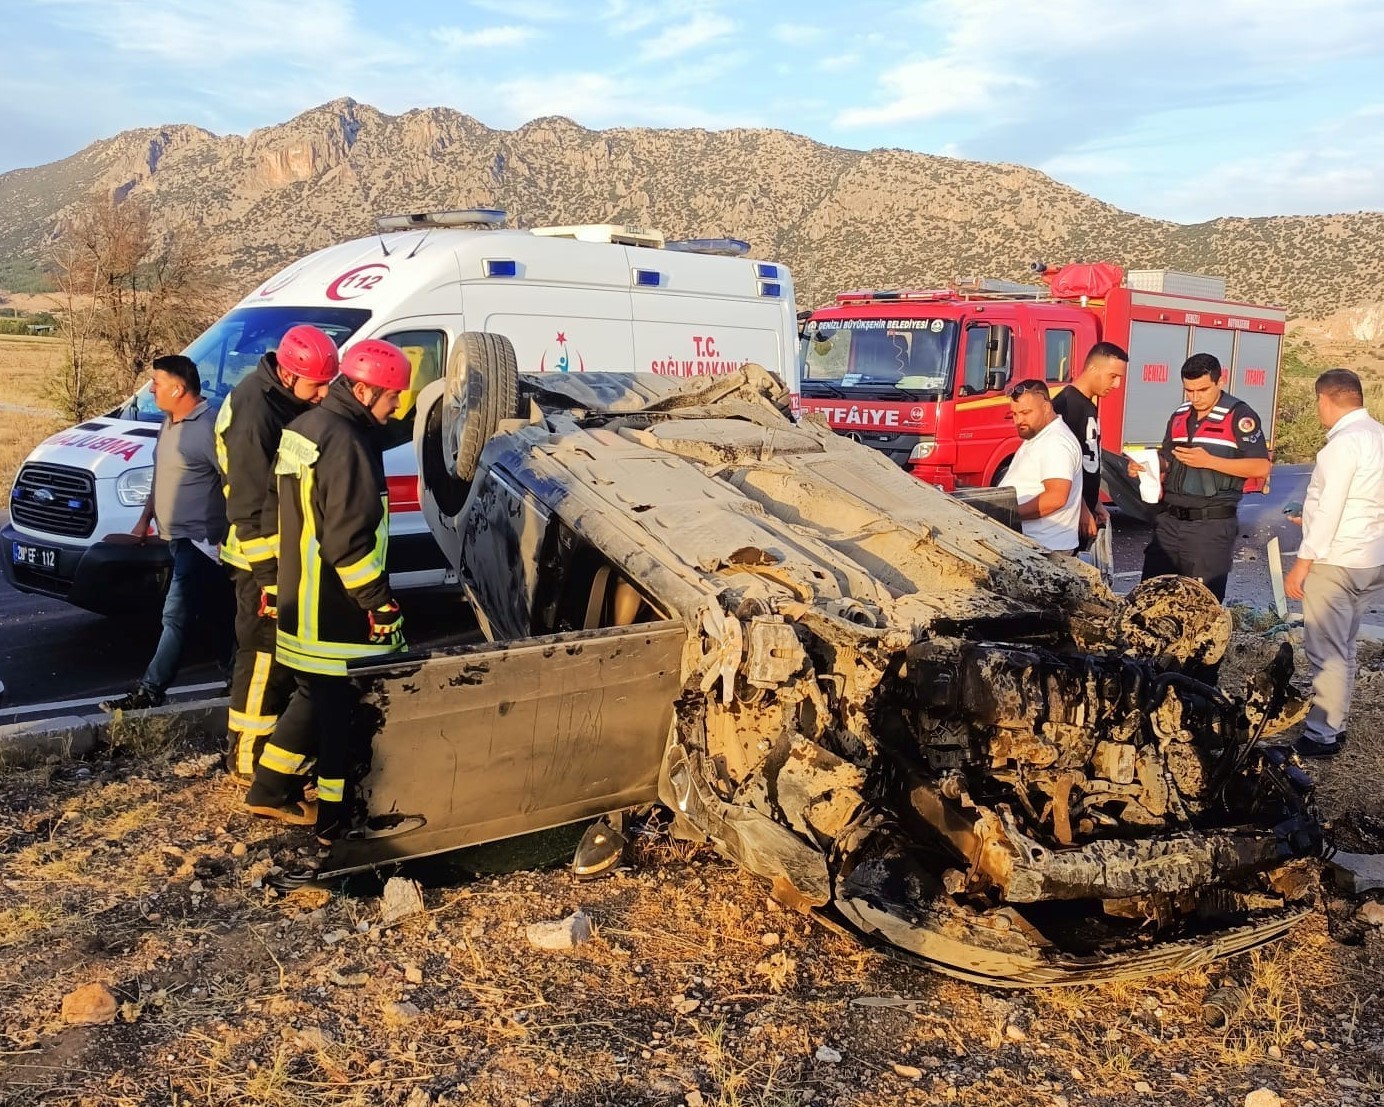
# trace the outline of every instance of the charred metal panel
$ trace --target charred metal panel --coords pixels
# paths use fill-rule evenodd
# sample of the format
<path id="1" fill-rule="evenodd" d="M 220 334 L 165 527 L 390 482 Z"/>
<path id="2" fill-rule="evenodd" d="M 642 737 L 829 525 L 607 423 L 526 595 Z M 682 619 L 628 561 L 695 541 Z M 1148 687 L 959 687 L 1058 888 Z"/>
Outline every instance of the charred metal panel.
<path id="1" fill-rule="evenodd" d="M 418 664 L 376 668 L 358 675 L 365 688 L 365 713 L 377 717 L 369 770 L 360 787 L 366 812 L 365 835 L 336 844 L 324 869 L 327 875 L 540 830 L 655 800 L 660 766 L 672 724 L 686 632 L 681 624 L 664 622 L 628 628 L 573 633 L 431 656 Z"/>

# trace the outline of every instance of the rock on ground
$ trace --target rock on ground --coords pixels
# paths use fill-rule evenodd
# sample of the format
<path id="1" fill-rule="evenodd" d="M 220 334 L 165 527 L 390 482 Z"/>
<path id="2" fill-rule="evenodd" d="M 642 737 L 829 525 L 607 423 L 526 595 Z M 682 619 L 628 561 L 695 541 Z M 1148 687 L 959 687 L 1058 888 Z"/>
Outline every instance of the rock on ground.
<path id="1" fill-rule="evenodd" d="M 416 882 L 402 877 L 392 877 L 387 882 L 383 891 L 381 906 L 381 926 L 389 926 L 415 915 L 423 913 L 425 909 L 420 888 Z"/>
<path id="2" fill-rule="evenodd" d="M 1267 1088 L 1262 1087 L 1247 1094 L 1245 1100 L 1245 1107 L 1282 1107 L 1282 1099 L 1277 1093 Z"/>
<path id="3" fill-rule="evenodd" d="M 1357 915 L 1361 922 L 1374 927 L 1384 927 L 1384 904 L 1376 901 L 1365 902 L 1358 910 Z"/>
<path id="4" fill-rule="evenodd" d="M 1358 895 L 1384 888 L 1384 854 L 1361 854 L 1346 852 L 1337 852 L 1331 858 L 1329 865 L 1338 885 L 1346 891 Z"/>
<path id="5" fill-rule="evenodd" d="M 588 917 L 580 908 L 564 919 L 530 924 L 525 931 L 530 944 L 536 948 L 546 950 L 562 950 L 571 949 L 589 940 L 592 936 L 591 924 Z"/>
<path id="6" fill-rule="evenodd" d="M 61 1009 L 61 1016 L 65 1022 L 78 1025 L 103 1024 L 113 1022 L 117 1012 L 117 1004 L 114 996 L 103 983 L 91 983 L 78 988 L 63 997 Z"/>

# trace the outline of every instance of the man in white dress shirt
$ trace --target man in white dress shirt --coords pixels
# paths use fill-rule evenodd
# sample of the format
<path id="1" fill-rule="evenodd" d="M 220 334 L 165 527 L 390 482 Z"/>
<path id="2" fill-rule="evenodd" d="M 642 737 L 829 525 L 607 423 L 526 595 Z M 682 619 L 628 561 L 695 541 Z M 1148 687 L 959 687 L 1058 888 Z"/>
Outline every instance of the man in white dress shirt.
<path id="1" fill-rule="evenodd" d="M 1049 551 L 1073 555 L 1078 547 L 1082 496 L 1082 460 L 1080 444 L 1054 409 L 1045 382 L 1027 379 L 1014 387 L 1009 394 L 1015 430 L 1022 442 L 999 486 L 1015 488 L 1023 533 Z"/>
<path id="2" fill-rule="evenodd" d="M 1288 597 L 1303 601 L 1306 655 L 1313 671 L 1313 703 L 1295 748 L 1306 757 L 1330 757 L 1343 749 L 1356 669 L 1356 640 L 1363 611 L 1384 589 L 1384 428 L 1366 413 L 1360 379 L 1345 368 L 1324 371 L 1315 384 L 1318 417 L 1328 432 L 1311 477 L 1302 516 L 1303 536 L 1296 561 L 1284 582 Z"/>

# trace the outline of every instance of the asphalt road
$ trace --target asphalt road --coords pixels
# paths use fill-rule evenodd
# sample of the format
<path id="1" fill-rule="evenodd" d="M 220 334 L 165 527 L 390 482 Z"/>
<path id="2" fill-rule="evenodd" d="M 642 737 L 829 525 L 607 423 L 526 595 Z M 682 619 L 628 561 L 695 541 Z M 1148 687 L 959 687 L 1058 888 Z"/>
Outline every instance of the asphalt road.
<path id="1" fill-rule="evenodd" d="M 128 624 L 88 613 L 56 601 L 18 593 L 0 578 L 0 680 L 8 690 L 2 710 L 17 705 L 104 696 L 127 689 L 140 675 L 157 642 L 157 617 L 140 624 Z M 1268 608 L 1274 602 L 1264 550 L 1269 537 L 1278 535 L 1287 569 L 1299 544 L 1300 531 L 1281 514 L 1284 504 L 1303 500 L 1311 466 L 1285 465 L 1274 468 L 1269 494 L 1246 496 L 1240 511 L 1241 537 L 1227 599 Z M 412 647 L 426 649 L 475 639 L 475 624 L 458 589 L 440 589 L 403 594 L 400 598 L 405 613 L 407 637 Z M 1117 516 L 1114 546 L 1118 589 L 1126 590 L 1136 583 L 1151 528 Z M 212 683 L 220 679 L 215 664 L 202 652 L 191 657 L 177 680 L 180 685 Z M 1384 622 L 1384 605 L 1378 605 L 1367 621 Z"/>
<path id="2" fill-rule="evenodd" d="M 160 631 L 156 612 L 147 620 L 127 622 L 92 614 L 59 601 L 17 592 L 0 576 L 0 680 L 7 690 L 0 715 L 26 704 L 97 698 L 124 691 L 137 681 L 153 653 Z M 400 601 L 405 617 L 405 634 L 411 647 L 427 649 L 476 639 L 476 624 L 459 589 L 452 587 L 401 593 Z M 175 686 L 211 684 L 223 679 L 216 664 L 204 648 L 192 651 L 178 676 Z"/>

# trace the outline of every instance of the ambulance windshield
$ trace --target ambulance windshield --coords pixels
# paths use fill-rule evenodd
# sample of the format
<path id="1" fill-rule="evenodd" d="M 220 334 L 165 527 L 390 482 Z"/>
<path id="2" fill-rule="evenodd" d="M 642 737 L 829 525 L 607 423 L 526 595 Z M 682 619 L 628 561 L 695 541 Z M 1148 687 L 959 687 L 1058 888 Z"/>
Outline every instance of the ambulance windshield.
<path id="1" fill-rule="evenodd" d="M 267 306 L 235 309 L 224 316 L 182 351 L 198 364 L 203 385 L 203 393 L 213 408 L 217 408 L 234 387 L 254 368 L 265 353 L 276 348 L 284 333 L 295 324 L 310 324 L 320 328 L 341 347 L 371 316 L 368 310 L 347 308 Z M 121 417 L 160 422 L 163 416 L 154 403 L 147 381 L 120 413 Z"/>
<path id="2" fill-rule="evenodd" d="M 940 319 L 824 319 L 809 322 L 805 331 L 802 387 L 805 395 L 845 396 L 884 399 L 897 398 L 939 399 L 950 393 L 955 362 L 957 329 L 955 321 Z"/>

